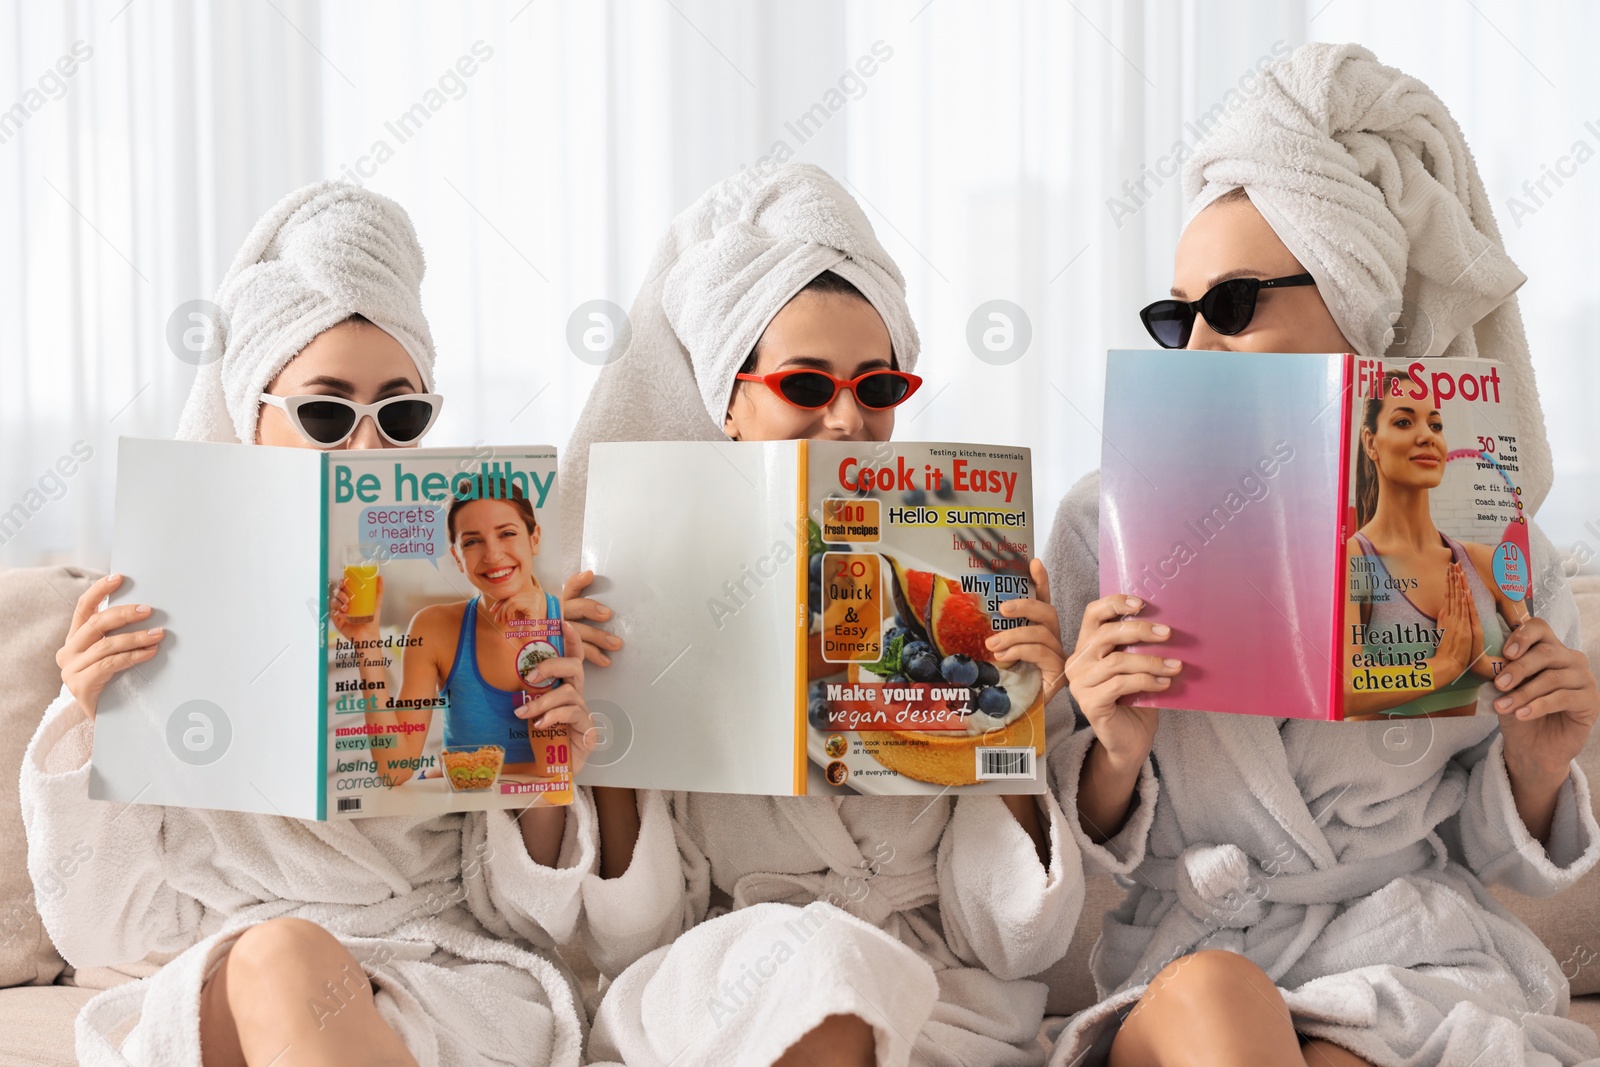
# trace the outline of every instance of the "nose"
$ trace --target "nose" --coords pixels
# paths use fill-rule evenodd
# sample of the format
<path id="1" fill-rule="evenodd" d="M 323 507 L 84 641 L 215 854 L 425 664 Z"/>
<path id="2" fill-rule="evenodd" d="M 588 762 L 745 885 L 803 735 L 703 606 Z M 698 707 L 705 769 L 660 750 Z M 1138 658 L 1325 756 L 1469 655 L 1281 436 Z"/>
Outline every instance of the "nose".
<path id="1" fill-rule="evenodd" d="M 827 428 L 849 435 L 857 434 L 864 424 L 862 412 L 852 390 L 841 389 L 827 408 L 824 423 Z"/>
<path id="2" fill-rule="evenodd" d="M 361 418 L 352 435 L 343 447 L 351 449 L 374 449 L 386 447 L 387 443 L 381 436 L 378 431 L 373 417 L 369 415 Z"/>
<path id="3" fill-rule="evenodd" d="M 1191 331 L 1191 335 L 1185 349 L 1191 351 L 1224 351 L 1228 350 L 1224 336 L 1215 332 L 1205 320 L 1203 316 L 1197 314 Z"/>

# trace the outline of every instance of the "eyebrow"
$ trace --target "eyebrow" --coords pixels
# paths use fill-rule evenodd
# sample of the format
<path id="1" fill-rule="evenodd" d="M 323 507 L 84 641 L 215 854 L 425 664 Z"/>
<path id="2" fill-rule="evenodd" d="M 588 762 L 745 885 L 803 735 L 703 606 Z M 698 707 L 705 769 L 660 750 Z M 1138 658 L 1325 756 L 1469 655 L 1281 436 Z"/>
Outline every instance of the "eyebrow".
<path id="1" fill-rule="evenodd" d="M 513 521 L 508 521 L 498 524 L 490 529 L 496 531 L 508 528 L 516 528 L 520 523 Z M 480 532 L 475 528 L 463 528 L 458 532 L 458 537 L 464 537 L 472 535 L 479 535 Z"/>
<path id="2" fill-rule="evenodd" d="M 832 365 L 831 361 L 819 357 L 801 356 L 796 356 L 785 360 L 779 364 L 777 370 L 789 367 L 806 368 L 812 368 L 829 371 Z M 856 371 L 878 367 L 891 367 L 890 359 L 877 358 L 857 364 Z"/>
<path id="3" fill-rule="evenodd" d="M 355 389 L 350 381 L 320 374 L 302 383 L 303 388 L 318 386 L 327 388 L 348 395 L 354 395 Z M 391 391 L 416 391 L 416 385 L 407 377 L 402 376 L 388 380 L 379 387 L 376 394 L 380 396 Z"/>
<path id="4" fill-rule="evenodd" d="M 1417 410 L 1410 406 L 1398 406 L 1393 409 L 1396 412 L 1404 412 L 1415 415 Z M 1428 410 L 1430 415 L 1439 415 L 1441 410 L 1436 408 Z"/>
<path id="5" fill-rule="evenodd" d="M 1267 272 L 1258 269 L 1245 267 L 1231 270 L 1214 277 L 1206 284 L 1204 291 L 1208 291 L 1215 286 L 1227 281 L 1243 277 L 1263 278 L 1267 277 Z M 1184 292 L 1180 287 L 1175 286 L 1170 289 L 1170 295 L 1175 298 L 1186 299 Z"/>

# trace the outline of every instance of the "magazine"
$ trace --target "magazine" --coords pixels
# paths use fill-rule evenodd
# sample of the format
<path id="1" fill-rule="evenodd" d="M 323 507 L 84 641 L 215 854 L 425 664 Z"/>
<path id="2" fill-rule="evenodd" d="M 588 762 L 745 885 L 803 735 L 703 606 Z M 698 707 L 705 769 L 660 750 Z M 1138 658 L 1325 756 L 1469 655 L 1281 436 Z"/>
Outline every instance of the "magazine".
<path id="1" fill-rule="evenodd" d="M 113 568 L 129 577 L 115 599 L 152 604 L 169 635 L 156 659 L 118 676 L 98 708 L 90 790 L 94 798 L 278 814 L 317 820 L 571 803 L 570 748 L 565 728 L 536 729 L 517 711 L 559 681 L 542 677 L 538 664 L 563 652 L 556 452 L 548 447 L 319 451 L 123 438 L 119 449 Z"/>
<path id="2" fill-rule="evenodd" d="M 784 441 L 595 444 L 591 449 L 582 565 L 599 576 L 593 591 L 616 613 L 614 629 L 626 642 L 613 667 L 588 674 L 587 696 L 603 738 L 578 777 L 585 784 L 773 795 L 1043 791 L 1044 684 L 1034 665 L 995 660 L 984 641 L 997 630 L 1020 624 L 999 614 L 1003 600 L 1032 595 L 1032 487 L 1028 449 L 985 445 Z"/>
<path id="3" fill-rule="evenodd" d="M 1139 705 L 1328 720 L 1475 714 L 1478 688 L 1504 665 L 1498 653 L 1509 628 L 1524 619 L 1532 588 L 1511 383 L 1492 360 L 1442 358 L 1389 362 L 1354 355 L 1116 350 L 1108 358 L 1101 480 L 1101 593 L 1125 592 L 1148 601 L 1140 617 L 1171 626 L 1175 636 L 1167 643 L 1138 648 L 1185 661 L 1169 690 L 1130 701 Z"/>

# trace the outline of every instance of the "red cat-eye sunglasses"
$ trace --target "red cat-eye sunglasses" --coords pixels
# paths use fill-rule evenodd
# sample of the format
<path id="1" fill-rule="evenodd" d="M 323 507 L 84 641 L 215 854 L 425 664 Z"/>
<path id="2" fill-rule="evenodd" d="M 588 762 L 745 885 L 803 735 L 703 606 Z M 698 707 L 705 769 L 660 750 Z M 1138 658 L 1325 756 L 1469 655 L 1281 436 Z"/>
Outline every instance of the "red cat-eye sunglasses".
<path id="1" fill-rule="evenodd" d="M 847 381 L 824 371 L 808 368 L 793 368 L 762 375 L 739 373 L 736 377 L 740 380 L 764 383 L 770 390 L 791 405 L 806 410 L 817 410 L 831 405 L 841 389 L 850 389 L 860 406 L 873 410 L 893 408 L 908 399 L 922 384 L 923 379 L 913 374 L 887 369 L 874 369 Z"/>

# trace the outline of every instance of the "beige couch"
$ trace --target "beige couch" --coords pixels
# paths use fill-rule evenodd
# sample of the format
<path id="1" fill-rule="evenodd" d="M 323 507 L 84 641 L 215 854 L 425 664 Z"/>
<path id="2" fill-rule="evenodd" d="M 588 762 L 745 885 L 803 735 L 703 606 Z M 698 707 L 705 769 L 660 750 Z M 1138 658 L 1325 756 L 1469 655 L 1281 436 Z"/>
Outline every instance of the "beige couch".
<path id="1" fill-rule="evenodd" d="M 139 965 L 74 973 L 59 957 L 39 921 L 25 865 L 25 846 L 16 791 L 22 753 L 43 710 L 60 688 L 53 655 L 63 640 L 75 600 L 95 575 L 78 568 L 57 567 L 0 571 L 0 696 L 0 988 L 0 1066 L 73 1064 L 73 1016 L 96 991 L 142 972 Z M 1600 874 L 1598 870 L 1570 891 L 1550 900 L 1534 900 L 1500 890 L 1496 894 L 1541 936 L 1573 982 L 1573 1016 L 1600 1030 Z M 1120 896 L 1110 878 L 1092 878 L 1085 907 L 1069 955 L 1044 977 L 1051 986 L 1049 1006 L 1053 1014 L 1069 1014 L 1091 1003 L 1094 991 L 1087 970 L 1088 952 L 1098 935 L 1099 918 Z M 1590 661 L 1600 666 L 1600 577 L 1577 581 Z M 1600 733 L 1582 757 L 1590 781 L 1600 785 Z M 573 959 L 593 998 L 596 978 L 585 960 Z"/>

